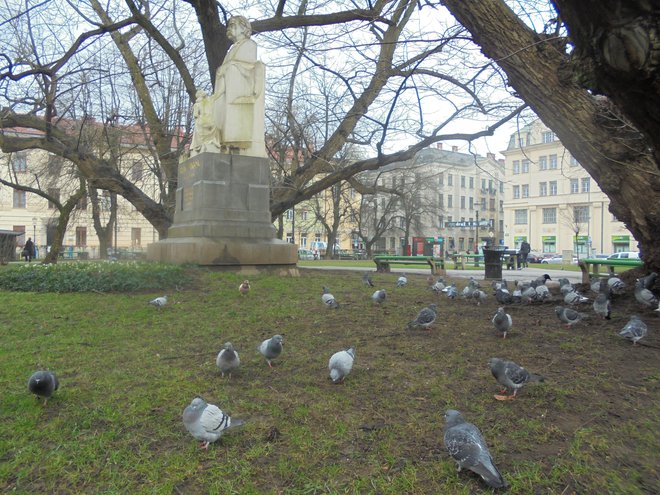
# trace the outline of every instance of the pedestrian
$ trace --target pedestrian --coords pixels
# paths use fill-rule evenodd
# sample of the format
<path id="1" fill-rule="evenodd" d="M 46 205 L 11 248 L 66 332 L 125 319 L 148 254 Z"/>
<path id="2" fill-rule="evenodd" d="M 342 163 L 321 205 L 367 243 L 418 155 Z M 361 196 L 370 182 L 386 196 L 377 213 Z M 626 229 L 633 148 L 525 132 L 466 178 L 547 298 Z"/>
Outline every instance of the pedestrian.
<path id="1" fill-rule="evenodd" d="M 319 252 L 317 248 L 315 248 L 313 254 L 313 256 L 314 260 L 318 260 L 319 256 Z"/>
<path id="2" fill-rule="evenodd" d="M 33 242 L 31 238 L 28 238 L 28 239 L 25 244 L 23 250 L 22 255 L 25 259 L 26 262 L 31 262 L 34 255 L 35 247 Z"/>
<path id="3" fill-rule="evenodd" d="M 529 243 L 525 240 L 521 243 L 520 248 L 521 260 L 520 265 L 524 267 L 528 267 L 528 263 L 527 259 L 529 254 L 531 251 L 531 247 Z"/>

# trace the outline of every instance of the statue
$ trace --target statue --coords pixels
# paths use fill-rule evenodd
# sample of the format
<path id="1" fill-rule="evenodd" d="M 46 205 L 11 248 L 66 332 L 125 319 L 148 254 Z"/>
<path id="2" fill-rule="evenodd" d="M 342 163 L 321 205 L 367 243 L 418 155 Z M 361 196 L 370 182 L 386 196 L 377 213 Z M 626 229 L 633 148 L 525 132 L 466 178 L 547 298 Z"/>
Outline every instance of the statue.
<path id="1" fill-rule="evenodd" d="M 257 60 L 257 43 L 250 39 L 251 29 L 248 19 L 241 16 L 235 16 L 229 19 L 227 27 L 227 35 L 234 43 L 228 52 L 223 63 L 217 70 L 215 80 L 215 92 L 209 96 L 202 92 L 193 108 L 196 125 L 191 146 L 191 155 L 205 151 L 215 151 L 260 157 L 265 157 L 264 112 L 265 68 L 263 63 Z"/>

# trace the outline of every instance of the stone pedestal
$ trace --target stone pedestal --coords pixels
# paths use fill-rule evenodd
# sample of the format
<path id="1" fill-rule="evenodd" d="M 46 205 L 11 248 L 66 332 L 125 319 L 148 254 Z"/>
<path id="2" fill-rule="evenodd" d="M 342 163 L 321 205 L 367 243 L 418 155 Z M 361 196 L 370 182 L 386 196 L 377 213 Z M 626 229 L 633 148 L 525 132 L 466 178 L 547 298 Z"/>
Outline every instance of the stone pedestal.
<path id="1" fill-rule="evenodd" d="M 276 231 L 271 221 L 269 206 L 270 199 L 269 190 L 270 173 L 267 158 L 217 153 L 200 153 L 179 164 L 179 174 L 174 221 L 168 232 L 168 238 L 148 246 L 148 259 L 159 261 L 229 267 L 276 267 L 295 270 L 297 259 L 297 246 L 275 238 Z"/>

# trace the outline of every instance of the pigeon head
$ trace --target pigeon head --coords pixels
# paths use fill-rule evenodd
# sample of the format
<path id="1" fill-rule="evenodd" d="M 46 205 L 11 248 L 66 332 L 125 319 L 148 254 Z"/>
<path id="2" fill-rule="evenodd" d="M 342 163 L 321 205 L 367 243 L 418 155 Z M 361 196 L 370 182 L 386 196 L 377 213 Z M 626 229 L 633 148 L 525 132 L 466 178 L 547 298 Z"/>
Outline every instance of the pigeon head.
<path id="1" fill-rule="evenodd" d="M 346 350 L 346 352 L 354 359 L 355 357 L 355 348 L 353 347 L 351 347 Z"/>
<path id="2" fill-rule="evenodd" d="M 231 342 L 227 342 L 223 345 L 223 349 L 227 350 L 228 351 L 234 351 L 233 345 Z"/>
<path id="3" fill-rule="evenodd" d="M 434 312 L 437 313 L 437 305 L 435 304 L 429 304 L 428 307 L 430 309 Z"/>
<path id="4" fill-rule="evenodd" d="M 277 334 L 278 335 L 274 335 L 271 339 L 271 342 L 275 345 L 283 345 L 283 338 L 281 335 Z"/>
<path id="5" fill-rule="evenodd" d="M 543 278 L 546 280 L 552 280 L 550 276 L 549 277 L 549 273 L 548 275 L 547 273 L 543 275 Z"/>
<path id="6" fill-rule="evenodd" d="M 563 311 L 563 307 L 559 306 L 556 306 L 554 312 L 555 310 L 555 314 L 559 316 L 560 315 L 561 315 Z"/>
<path id="7" fill-rule="evenodd" d="M 200 410 L 207 406 L 207 402 L 203 399 L 199 397 L 195 397 L 192 401 L 190 405 L 193 409 Z"/>
<path id="8" fill-rule="evenodd" d="M 489 359 L 489 365 L 491 369 L 503 362 L 502 361 L 500 358 L 499 358 L 494 357 Z"/>
<path id="9" fill-rule="evenodd" d="M 458 424 L 464 423 L 465 421 L 459 411 L 451 409 L 445 412 L 444 417 L 447 429 L 448 428 L 452 427 Z"/>

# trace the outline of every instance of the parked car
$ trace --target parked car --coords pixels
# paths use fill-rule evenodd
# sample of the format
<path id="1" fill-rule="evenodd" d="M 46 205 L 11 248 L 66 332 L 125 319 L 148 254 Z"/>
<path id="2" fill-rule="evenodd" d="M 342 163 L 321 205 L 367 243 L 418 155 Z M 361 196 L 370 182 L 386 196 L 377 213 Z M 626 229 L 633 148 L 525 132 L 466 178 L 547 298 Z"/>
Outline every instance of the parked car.
<path id="1" fill-rule="evenodd" d="M 619 252 L 611 255 L 608 259 L 614 259 L 612 260 L 621 259 L 619 260 L 628 259 L 633 259 L 637 260 L 640 259 L 639 256 L 639 252 Z"/>
<path id="2" fill-rule="evenodd" d="M 543 264 L 563 264 L 565 263 L 562 255 L 555 255 L 553 256 L 548 258 L 544 258 L 541 262 Z M 573 257 L 571 263 L 576 264 L 578 261 L 577 257 Z"/>
<path id="3" fill-rule="evenodd" d="M 541 263 L 544 258 L 543 254 L 541 253 L 535 252 L 531 252 L 528 254 L 527 261 L 530 263 Z"/>
<path id="4" fill-rule="evenodd" d="M 345 249 L 339 249 L 338 252 L 338 258 L 341 260 L 354 260 L 359 259 L 357 255 L 354 251 Z"/>
<path id="5" fill-rule="evenodd" d="M 608 254 L 596 254 L 592 256 L 590 256 L 590 258 L 595 259 L 607 259 L 612 255 Z"/>
<path id="6" fill-rule="evenodd" d="M 301 248 L 299 249 L 298 250 L 298 259 L 301 260 L 312 260 L 314 259 L 314 255 L 313 251 L 308 249 Z"/>

